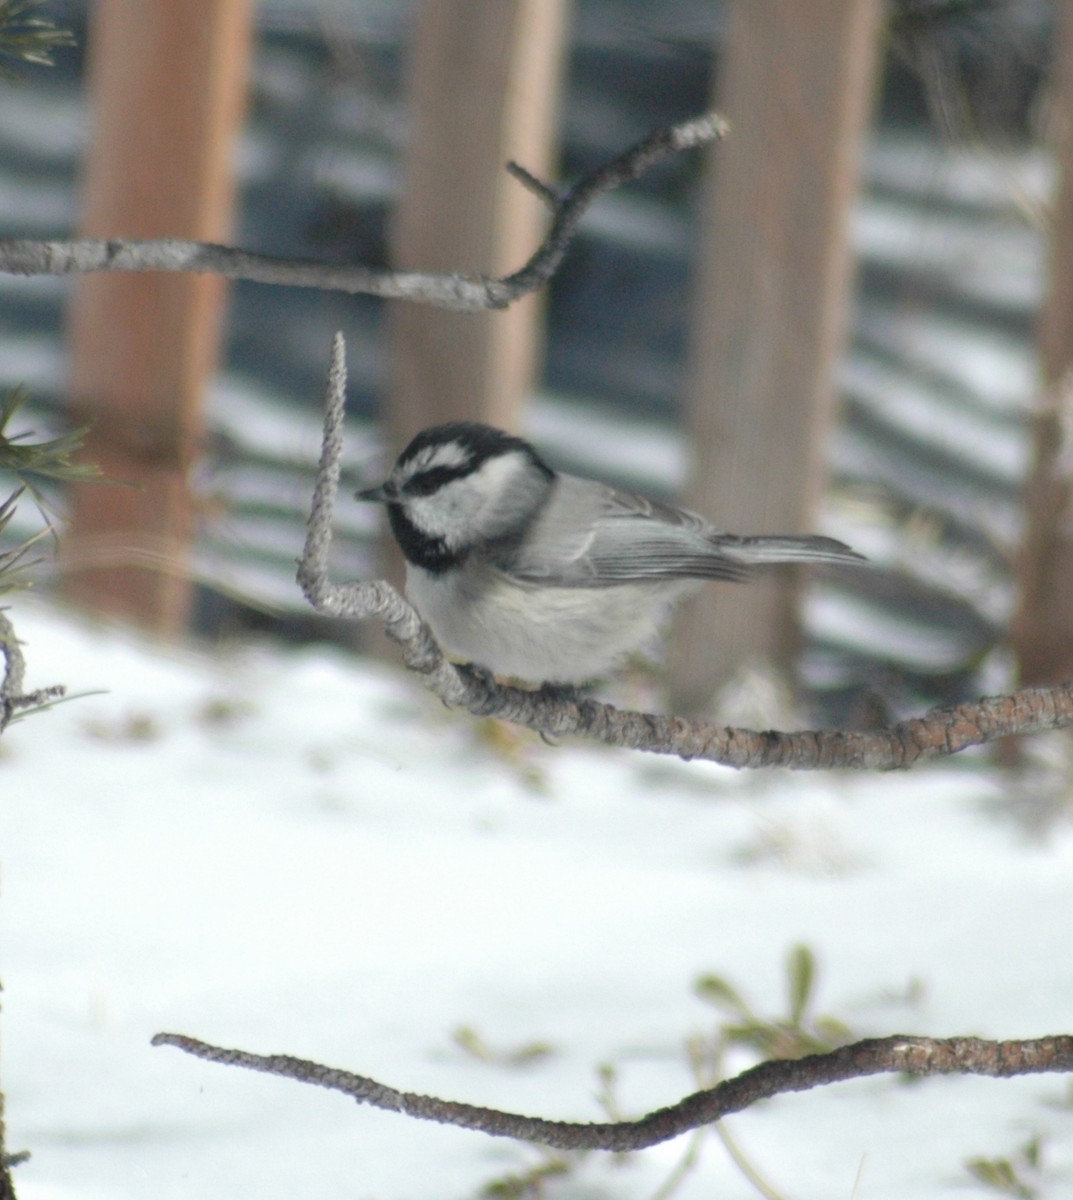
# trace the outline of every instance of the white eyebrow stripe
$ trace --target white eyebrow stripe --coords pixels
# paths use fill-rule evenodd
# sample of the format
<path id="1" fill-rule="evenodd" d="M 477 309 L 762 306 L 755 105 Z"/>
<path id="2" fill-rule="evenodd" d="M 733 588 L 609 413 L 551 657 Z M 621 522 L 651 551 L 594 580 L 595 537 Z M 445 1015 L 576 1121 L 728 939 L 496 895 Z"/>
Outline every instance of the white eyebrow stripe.
<path id="1" fill-rule="evenodd" d="M 439 468 L 458 468 L 467 465 L 472 457 L 471 451 L 456 440 L 424 448 L 402 467 L 402 478 L 409 479 L 421 472 Z"/>

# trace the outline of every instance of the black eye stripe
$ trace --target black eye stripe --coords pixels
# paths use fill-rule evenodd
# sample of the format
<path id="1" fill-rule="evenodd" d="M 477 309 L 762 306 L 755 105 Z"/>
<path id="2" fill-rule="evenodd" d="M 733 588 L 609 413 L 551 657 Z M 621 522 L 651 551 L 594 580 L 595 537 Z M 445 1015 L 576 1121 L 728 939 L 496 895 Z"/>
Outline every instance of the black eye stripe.
<path id="1" fill-rule="evenodd" d="M 448 483 L 462 477 L 470 472 L 468 465 L 450 467 L 442 466 L 422 471 L 403 484 L 401 490 L 404 495 L 419 496 L 426 496 L 430 495 Z"/>

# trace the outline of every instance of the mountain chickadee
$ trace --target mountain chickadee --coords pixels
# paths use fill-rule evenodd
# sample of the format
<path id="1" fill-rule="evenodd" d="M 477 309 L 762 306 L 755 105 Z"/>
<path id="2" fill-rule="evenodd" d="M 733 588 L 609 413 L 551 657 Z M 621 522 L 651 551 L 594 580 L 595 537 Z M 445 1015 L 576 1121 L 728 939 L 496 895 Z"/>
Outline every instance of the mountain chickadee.
<path id="1" fill-rule="evenodd" d="M 384 484 L 357 492 L 358 499 L 383 503 L 407 565 L 407 595 L 447 652 L 499 674 L 534 682 L 577 684 L 606 675 L 630 653 L 651 640 L 670 605 L 703 580 L 744 580 L 762 566 L 800 562 L 859 563 L 864 559 L 841 542 L 821 536 L 738 536 L 721 532 L 695 513 L 550 468 L 528 442 L 482 423 L 457 422 L 426 429 L 409 442 Z"/>

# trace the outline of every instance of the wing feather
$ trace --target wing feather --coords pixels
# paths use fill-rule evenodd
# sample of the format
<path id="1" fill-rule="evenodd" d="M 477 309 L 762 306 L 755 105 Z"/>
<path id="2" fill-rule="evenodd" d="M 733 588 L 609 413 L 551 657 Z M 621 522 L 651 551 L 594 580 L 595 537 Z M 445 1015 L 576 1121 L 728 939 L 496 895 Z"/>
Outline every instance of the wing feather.
<path id="1" fill-rule="evenodd" d="M 539 519 L 520 542 L 509 545 L 493 564 L 519 581 L 548 586 L 600 588 L 621 583 L 693 578 L 703 580 L 743 580 L 758 566 L 804 561 L 859 562 L 861 557 L 834 539 L 810 536 L 739 537 L 721 532 L 695 512 L 626 491 L 561 473 Z"/>

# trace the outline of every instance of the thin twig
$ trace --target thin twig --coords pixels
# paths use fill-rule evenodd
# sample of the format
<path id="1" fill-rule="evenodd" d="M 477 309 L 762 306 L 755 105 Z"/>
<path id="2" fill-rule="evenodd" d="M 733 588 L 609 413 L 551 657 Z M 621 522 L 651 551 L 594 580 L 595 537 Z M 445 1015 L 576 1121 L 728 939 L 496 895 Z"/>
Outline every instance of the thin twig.
<path id="1" fill-rule="evenodd" d="M 1073 725 L 1073 684 L 1031 689 L 931 711 L 886 729 L 871 731 L 755 731 L 647 713 L 620 710 L 590 698 L 569 698 L 548 690 L 532 691 L 500 684 L 485 672 L 451 663 L 413 607 L 386 581 L 331 583 L 328 566 L 332 516 L 341 467 L 346 380 L 344 342 L 339 333 L 334 341 L 326 395 L 323 441 L 305 547 L 298 569 L 298 582 L 313 608 L 327 616 L 383 620 L 389 636 L 402 647 L 405 662 L 442 701 L 480 716 L 495 716 L 554 738 L 572 735 L 621 747 L 744 768 L 781 766 L 796 769 L 888 770 L 905 768 L 1013 734 L 1033 733 Z"/>
<path id="2" fill-rule="evenodd" d="M 226 278 L 415 301 L 462 312 L 500 309 L 543 286 L 556 270 L 573 237 L 579 221 L 598 196 L 640 176 L 658 162 L 726 135 L 728 125 L 719 115 L 711 114 L 655 131 L 615 159 L 582 178 L 560 196 L 525 172 L 511 171 L 537 192 L 555 213 L 548 234 L 527 263 L 514 273 L 498 278 L 464 274 L 385 270 L 263 255 L 216 244 L 166 239 L 82 239 L 46 241 L 0 238 L 0 271 L 25 276 L 81 274 L 104 271 L 156 271 L 210 273 Z"/>
<path id="3" fill-rule="evenodd" d="M 901 1035 L 861 1041 L 824 1053 L 796 1059 L 769 1061 L 635 1120 L 589 1123 L 542 1119 L 398 1090 L 369 1078 L 288 1055 L 266 1055 L 219 1047 L 182 1034 L 158 1033 L 151 1044 L 171 1046 L 208 1061 L 284 1077 L 344 1093 L 360 1103 L 414 1117 L 566 1150 L 632 1151 L 646 1148 L 706 1125 L 777 1095 L 883 1073 L 918 1075 L 965 1074 L 1004 1078 L 1027 1073 L 1073 1072 L 1073 1035 L 1060 1035 L 1031 1040 L 996 1042 L 972 1037 L 939 1039 Z"/>
<path id="4" fill-rule="evenodd" d="M 559 192 L 539 179 L 523 166 L 512 160 L 506 163 L 506 171 L 524 187 L 533 194 L 550 210 L 554 212 L 561 202 L 561 196 Z"/>

